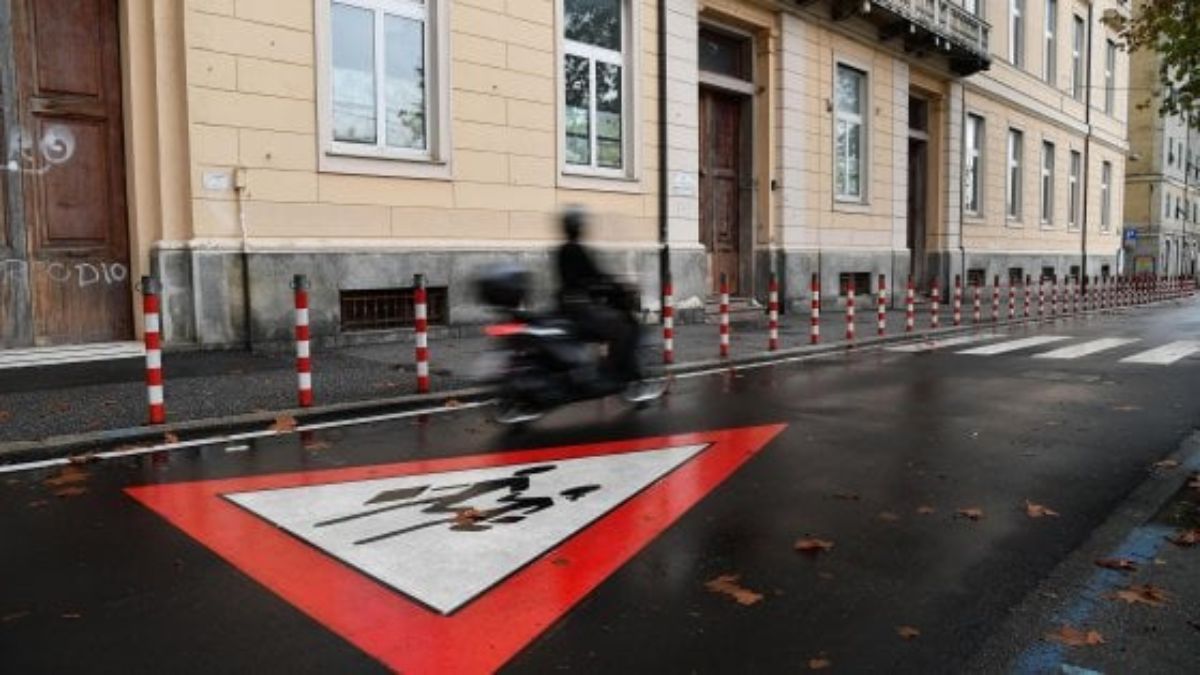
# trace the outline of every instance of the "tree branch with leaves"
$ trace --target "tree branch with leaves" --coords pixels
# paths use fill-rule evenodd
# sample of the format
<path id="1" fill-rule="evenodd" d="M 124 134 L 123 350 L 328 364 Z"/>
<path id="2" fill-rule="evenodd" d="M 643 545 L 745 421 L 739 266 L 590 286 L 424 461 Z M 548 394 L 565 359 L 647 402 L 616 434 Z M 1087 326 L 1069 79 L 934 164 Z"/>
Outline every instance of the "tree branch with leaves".
<path id="1" fill-rule="evenodd" d="M 1101 22 L 1116 31 L 1125 49 L 1131 53 L 1140 50 L 1156 51 L 1159 56 L 1159 78 L 1162 89 L 1155 93 L 1160 101 L 1160 116 L 1181 115 L 1189 119 L 1200 119 L 1200 0 L 1139 0 L 1129 17 L 1113 12 L 1106 13 Z"/>

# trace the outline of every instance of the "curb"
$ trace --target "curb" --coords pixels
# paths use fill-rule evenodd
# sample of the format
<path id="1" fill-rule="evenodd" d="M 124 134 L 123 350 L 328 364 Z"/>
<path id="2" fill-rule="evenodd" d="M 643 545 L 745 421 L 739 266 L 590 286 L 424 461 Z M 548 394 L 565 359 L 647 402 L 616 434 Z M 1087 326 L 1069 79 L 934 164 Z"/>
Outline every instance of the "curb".
<path id="1" fill-rule="evenodd" d="M 342 402 L 306 408 L 294 408 L 216 418 L 207 418 L 157 425 L 55 436 L 36 441 L 19 441 L 0 443 L 0 465 L 67 457 L 107 447 L 161 442 L 169 434 L 183 441 L 195 440 L 214 433 L 229 434 L 265 430 L 280 417 L 292 417 L 301 425 L 321 422 L 353 415 L 382 414 L 410 411 L 452 401 L 463 403 L 485 401 L 491 396 L 491 389 L 479 387 L 457 389 L 382 399 Z M 1177 300 L 1170 299 L 1144 305 L 1087 311 L 1068 316 L 1007 320 L 929 329 L 891 335 L 862 337 L 850 345 L 843 341 L 751 353 L 732 357 L 694 361 L 666 366 L 665 371 L 668 375 L 727 369 L 732 371 L 741 366 L 759 365 L 802 357 L 840 353 L 984 330 L 1052 323 L 1065 319 L 1096 315 L 1123 313 L 1127 310 L 1154 306 Z"/>

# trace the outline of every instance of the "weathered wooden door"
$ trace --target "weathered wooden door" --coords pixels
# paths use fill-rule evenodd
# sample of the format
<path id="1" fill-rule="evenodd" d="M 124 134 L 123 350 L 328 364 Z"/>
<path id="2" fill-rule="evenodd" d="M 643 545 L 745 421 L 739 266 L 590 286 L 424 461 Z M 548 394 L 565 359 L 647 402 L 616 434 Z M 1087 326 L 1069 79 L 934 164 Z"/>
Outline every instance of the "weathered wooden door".
<path id="1" fill-rule="evenodd" d="M 742 98 L 702 87 L 700 94 L 700 236 L 711 261 L 713 291 L 718 290 L 721 274 L 726 275 L 731 293 L 738 293 L 741 228 L 741 180 Z"/>
<path id="2" fill-rule="evenodd" d="M 122 105 L 117 0 L 18 0 L 13 2 L 12 29 L 14 49 L 18 129 L 9 130 L 11 155 L 18 148 L 17 170 L 22 173 L 23 222 L 36 344 L 48 345 L 127 339 L 133 336 L 122 121 Z"/>

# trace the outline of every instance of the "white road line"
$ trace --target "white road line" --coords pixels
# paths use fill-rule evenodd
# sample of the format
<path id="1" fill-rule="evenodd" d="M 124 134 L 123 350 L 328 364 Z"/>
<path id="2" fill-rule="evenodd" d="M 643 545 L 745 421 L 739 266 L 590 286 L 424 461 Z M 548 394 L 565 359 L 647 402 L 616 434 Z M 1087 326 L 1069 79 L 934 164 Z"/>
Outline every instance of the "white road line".
<path id="1" fill-rule="evenodd" d="M 1200 351 L 1200 340 L 1185 340 L 1174 342 L 1121 359 L 1121 363 L 1130 363 L 1160 365 L 1168 365 Z"/>
<path id="2" fill-rule="evenodd" d="M 990 355 L 1001 354 L 1033 347 L 1063 340 L 1070 339 L 1070 336 L 1048 336 L 1036 336 L 1014 340 L 957 352 L 961 354 L 974 355 Z"/>
<path id="3" fill-rule="evenodd" d="M 998 335 L 987 333 L 985 334 L 974 334 L 948 338 L 928 340 L 886 348 L 887 351 L 895 352 L 910 353 L 930 351 L 958 345 L 966 344 L 999 337 Z"/>
<path id="4" fill-rule="evenodd" d="M 1088 355 L 1097 353 L 1125 345 L 1140 341 L 1140 338 L 1103 338 L 1034 355 L 1034 358 L 1047 359 L 1073 359 Z"/>

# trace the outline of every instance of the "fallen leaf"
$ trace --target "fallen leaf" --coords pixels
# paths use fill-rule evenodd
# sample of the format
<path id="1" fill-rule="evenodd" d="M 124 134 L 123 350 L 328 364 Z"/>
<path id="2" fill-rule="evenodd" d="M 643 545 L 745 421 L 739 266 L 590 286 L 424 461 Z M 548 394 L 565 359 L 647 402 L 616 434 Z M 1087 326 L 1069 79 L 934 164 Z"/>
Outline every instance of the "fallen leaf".
<path id="1" fill-rule="evenodd" d="M 921 635 L 920 630 L 912 626 L 897 626 L 897 633 L 903 640 L 911 640 Z"/>
<path id="2" fill-rule="evenodd" d="M 1115 599 L 1124 601 L 1130 604 L 1145 604 L 1153 606 L 1161 606 L 1167 601 L 1168 597 L 1166 593 L 1163 589 L 1147 584 L 1142 585 L 1134 585 L 1127 588 L 1116 591 L 1111 597 Z"/>
<path id="3" fill-rule="evenodd" d="M 295 431 L 298 425 L 297 419 L 289 415 L 281 415 L 276 417 L 274 422 L 267 430 L 282 434 L 285 433 L 291 433 Z"/>
<path id="4" fill-rule="evenodd" d="M 94 451 L 77 454 L 68 456 L 68 463 L 75 465 L 83 465 L 98 461 Z"/>
<path id="5" fill-rule="evenodd" d="M 916 510 L 917 513 L 921 515 L 932 515 L 937 511 L 934 507 L 926 505 L 922 505 L 924 506 L 919 506 Z"/>
<path id="6" fill-rule="evenodd" d="M 883 511 L 878 514 L 878 518 L 883 521 L 888 522 L 895 522 L 900 520 L 900 516 L 894 512 L 888 511 Z"/>
<path id="7" fill-rule="evenodd" d="M 453 522 L 454 525 L 470 525 L 476 523 L 484 516 L 483 512 L 471 507 L 460 510 L 456 512 Z"/>
<path id="8" fill-rule="evenodd" d="M 956 515 L 959 517 L 966 518 L 973 521 L 977 521 L 983 518 L 984 514 L 982 508 L 972 507 L 970 508 L 961 508 L 956 511 Z"/>
<path id="9" fill-rule="evenodd" d="M 1140 406 L 1130 405 L 1122 405 L 1120 406 L 1113 406 L 1112 410 L 1120 412 L 1127 412 L 1138 411 L 1142 409 Z"/>
<path id="10" fill-rule="evenodd" d="M 455 408 L 461 406 L 461 402 L 457 399 L 452 398 L 444 401 L 443 406 L 447 408 Z"/>
<path id="11" fill-rule="evenodd" d="M 758 603 L 763 599 L 763 595 L 745 588 L 737 583 L 740 578 L 739 574 L 725 574 L 706 582 L 705 586 L 709 591 L 726 595 L 732 598 L 741 605 L 748 606 Z"/>
<path id="12" fill-rule="evenodd" d="M 850 492 L 839 492 L 834 494 L 831 496 L 835 499 L 847 501 L 858 501 L 862 498 L 858 493 Z"/>
<path id="13" fill-rule="evenodd" d="M 832 666 L 832 662 L 828 658 L 813 658 L 808 661 L 808 666 L 810 670 L 821 670 L 829 668 Z"/>
<path id="14" fill-rule="evenodd" d="M 1097 566 L 1104 568 L 1118 571 L 1131 572 L 1137 571 L 1138 567 L 1134 561 L 1122 558 L 1107 558 L 1094 561 Z"/>
<path id="15" fill-rule="evenodd" d="M 1083 631 L 1064 624 L 1057 632 L 1046 634 L 1046 639 L 1053 641 L 1058 642 L 1067 646 L 1092 646 L 1106 643 L 1099 632 L 1093 630 Z"/>
<path id="16" fill-rule="evenodd" d="M 1175 545 L 1183 547 L 1190 547 L 1200 543 L 1200 527 L 1188 530 L 1182 530 L 1169 537 L 1168 540 Z"/>
<path id="17" fill-rule="evenodd" d="M 1027 500 L 1026 501 L 1026 513 L 1030 518 L 1055 517 L 1059 517 L 1059 513 L 1043 505 L 1033 503 Z"/>
<path id="18" fill-rule="evenodd" d="M 796 551 L 814 556 L 820 553 L 830 551 L 834 546 L 834 542 L 817 538 L 802 538 L 795 542 L 794 547 Z"/>
<path id="19" fill-rule="evenodd" d="M 87 492 L 87 488 L 79 486 L 72 486 L 60 489 L 53 492 L 54 495 L 61 498 L 67 498 L 81 495 Z"/>
<path id="20" fill-rule="evenodd" d="M 305 450 L 316 452 L 330 449 L 333 446 L 329 443 L 324 441 L 310 441 L 302 444 Z"/>
<path id="21" fill-rule="evenodd" d="M 11 413 L 7 411 L 0 410 L 0 423 L 7 422 L 11 417 Z"/>
<path id="22" fill-rule="evenodd" d="M 62 468 L 56 476 L 47 479 L 42 482 L 49 487 L 61 487 L 71 485 L 75 485 L 87 481 L 88 477 L 87 472 L 77 466 L 72 464 L 68 464 Z"/>
<path id="23" fill-rule="evenodd" d="M 1179 466 L 1179 461 L 1172 459 L 1166 459 L 1154 463 L 1151 469 L 1160 470 L 1166 470 L 1173 469 Z"/>
<path id="24" fill-rule="evenodd" d="M 180 440 L 178 435 L 172 432 L 165 432 L 163 436 L 164 442 L 166 444 L 177 444 Z"/>
<path id="25" fill-rule="evenodd" d="M 561 557 L 557 557 L 551 560 L 551 564 L 556 566 L 563 567 L 568 566 L 570 563 L 569 559 Z"/>

